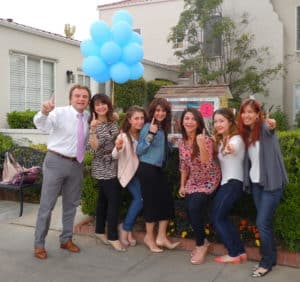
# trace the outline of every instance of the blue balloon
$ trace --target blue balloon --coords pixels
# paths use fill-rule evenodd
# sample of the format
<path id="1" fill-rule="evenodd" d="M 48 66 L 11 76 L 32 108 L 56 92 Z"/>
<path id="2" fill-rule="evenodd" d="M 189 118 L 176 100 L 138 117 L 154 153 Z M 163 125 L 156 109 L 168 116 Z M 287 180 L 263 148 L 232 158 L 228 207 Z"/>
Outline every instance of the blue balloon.
<path id="1" fill-rule="evenodd" d="M 131 27 L 127 22 L 123 21 L 120 21 L 118 22 L 112 26 L 111 33 L 112 31 L 112 38 L 119 46 L 123 46 L 127 44 L 130 41 L 132 33 Z"/>
<path id="2" fill-rule="evenodd" d="M 96 44 L 100 46 L 105 42 L 109 41 L 111 38 L 111 32 L 108 24 L 103 21 L 97 21 L 93 23 L 90 28 L 90 33 L 92 38 Z"/>
<path id="3" fill-rule="evenodd" d="M 137 63 L 137 64 L 130 66 L 130 75 L 129 79 L 132 80 L 136 80 L 142 77 L 144 73 L 144 65 L 143 67 L 142 63 Z"/>
<path id="4" fill-rule="evenodd" d="M 131 40 L 129 41 L 140 44 L 141 45 L 143 44 L 143 40 L 140 34 L 136 32 L 132 32 Z"/>
<path id="5" fill-rule="evenodd" d="M 115 64 L 110 67 L 110 74 L 113 81 L 120 84 L 124 83 L 129 80 L 130 74 L 130 68 L 125 64 L 121 62 Z"/>
<path id="6" fill-rule="evenodd" d="M 109 69 L 106 70 L 106 71 L 98 75 L 94 76 L 93 77 L 94 80 L 100 83 L 103 83 L 109 80 L 110 80 L 111 77 L 110 76 Z"/>
<path id="7" fill-rule="evenodd" d="M 82 66 L 83 71 L 89 76 L 93 77 L 96 76 L 100 75 L 108 70 L 106 65 L 100 57 L 94 56 L 90 56 L 85 58 L 84 58 Z"/>
<path id="8" fill-rule="evenodd" d="M 129 65 L 132 65 L 137 63 L 143 59 L 144 53 L 142 46 L 136 43 L 129 43 L 123 48 L 123 52 L 122 61 Z"/>
<path id="9" fill-rule="evenodd" d="M 100 56 L 100 50 L 99 46 L 97 46 L 93 40 L 89 39 L 81 42 L 80 47 L 81 52 L 84 57 L 93 56 Z"/>
<path id="10" fill-rule="evenodd" d="M 121 47 L 114 42 L 113 41 L 109 41 L 109 42 L 104 43 L 100 51 L 101 57 L 108 65 L 118 62 L 122 54 L 122 50 Z"/>
<path id="11" fill-rule="evenodd" d="M 120 21 L 124 21 L 131 25 L 131 27 L 133 23 L 133 19 L 131 15 L 128 11 L 124 10 L 119 10 L 121 11 L 116 12 L 113 17 L 112 22 L 114 24 L 115 24 Z"/>

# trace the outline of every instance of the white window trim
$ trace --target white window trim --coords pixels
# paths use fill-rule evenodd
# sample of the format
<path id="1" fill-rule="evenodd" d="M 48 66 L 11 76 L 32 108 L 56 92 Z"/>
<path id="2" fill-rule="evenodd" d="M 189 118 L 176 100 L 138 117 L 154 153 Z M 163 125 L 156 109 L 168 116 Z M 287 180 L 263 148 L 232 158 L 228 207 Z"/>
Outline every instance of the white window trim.
<path id="1" fill-rule="evenodd" d="M 299 50 L 297 44 L 298 40 L 298 29 L 297 31 L 298 25 L 298 9 L 300 9 L 300 5 L 298 6 L 296 6 L 295 13 L 295 52 L 300 53 L 300 47 L 299 45 Z M 299 13 L 299 22 L 300 20 L 300 11 Z M 300 37 L 300 35 L 299 33 L 299 37 Z M 299 38 L 299 41 L 300 39 L 300 38 Z M 298 44 L 300 45 L 300 43 Z"/>
<path id="2" fill-rule="evenodd" d="M 296 97 L 297 91 L 296 93 L 296 89 L 298 86 L 300 90 L 300 84 L 300 83 L 295 83 L 293 89 L 293 121 L 295 120 L 296 116 Z M 300 91 L 299 92 L 299 100 L 300 98 Z"/>

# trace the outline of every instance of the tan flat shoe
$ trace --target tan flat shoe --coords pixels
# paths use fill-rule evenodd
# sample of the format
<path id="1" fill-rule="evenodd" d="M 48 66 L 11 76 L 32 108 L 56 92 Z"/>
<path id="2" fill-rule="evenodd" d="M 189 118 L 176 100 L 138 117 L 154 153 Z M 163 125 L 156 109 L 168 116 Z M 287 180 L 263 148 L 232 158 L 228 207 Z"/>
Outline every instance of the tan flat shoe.
<path id="1" fill-rule="evenodd" d="M 108 240 L 109 243 L 114 249 L 115 250 L 119 252 L 123 252 L 127 251 L 127 249 L 123 247 L 120 241 L 118 240 Z"/>
<path id="2" fill-rule="evenodd" d="M 103 244 L 108 245 L 109 245 L 109 244 L 106 234 L 99 234 L 95 233 L 95 238 L 101 241 Z"/>
<path id="3" fill-rule="evenodd" d="M 159 248 L 155 243 L 154 241 L 149 241 L 151 240 L 144 239 L 144 242 L 147 247 L 148 247 L 151 252 L 155 253 L 159 253 L 163 252 L 163 249 Z"/>
<path id="4" fill-rule="evenodd" d="M 156 240 L 156 245 L 159 247 L 163 247 L 170 250 L 175 249 L 179 244 L 180 246 L 180 242 L 176 242 L 172 243 L 171 242 L 167 240 L 163 241 Z"/>

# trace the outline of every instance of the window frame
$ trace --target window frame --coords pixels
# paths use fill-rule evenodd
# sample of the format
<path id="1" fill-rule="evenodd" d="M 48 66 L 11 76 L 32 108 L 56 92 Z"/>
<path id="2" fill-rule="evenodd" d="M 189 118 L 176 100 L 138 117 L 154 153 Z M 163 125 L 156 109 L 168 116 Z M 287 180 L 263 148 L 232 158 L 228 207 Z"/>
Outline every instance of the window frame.
<path id="1" fill-rule="evenodd" d="M 44 63 L 49 63 L 53 64 L 52 79 L 52 88 L 51 90 L 52 94 L 55 93 L 56 83 L 55 84 L 56 72 L 56 60 L 51 59 L 31 54 L 27 54 L 20 52 L 14 51 L 10 51 L 9 54 L 9 59 L 10 61 L 12 56 L 19 56 L 24 58 L 24 69 L 22 70 L 24 77 L 24 92 L 19 95 L 24 95 L 24 108 L 20 111 L 24 111 L 28 109 L 34 110 L 38 110 L 29 107 L 30 102 L 28 100 L 28 94 L 29 96 L 28 87 L 28 60 L 31 59 L 36 60 L 39 62 L 40 76 L 40 91 L 39 95 L 40 101 L 39 109 L 45 100 L 43 99 L 44 95 Z M 9 107 L 10 111 L 19 111 L 19 109 L 17 109 L 13 108 L 12 101 L 11 102 L 12 96 L 12 81 L 11 72 L 10 74 L 10 80 L 9 103 Z M 10 64 L 10 73 L 11 71 L 11 62 Z"/>

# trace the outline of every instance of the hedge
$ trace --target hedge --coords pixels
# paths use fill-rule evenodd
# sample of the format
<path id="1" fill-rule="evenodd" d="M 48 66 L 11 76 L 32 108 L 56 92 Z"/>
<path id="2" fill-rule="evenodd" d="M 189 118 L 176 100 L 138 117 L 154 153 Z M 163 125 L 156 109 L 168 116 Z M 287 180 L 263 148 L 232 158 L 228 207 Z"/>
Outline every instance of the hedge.
<path id="1" fill-rule="evenodd" d="M 8 124 L 11 129 L 17 129 L 21 128 L 26 129 L 34 129 L 35 127 L 33 122 L 33 118 L 34 116 L 37 112 L 35 111 L 27 110 L 25 111 L 18 111 L 20 112 L 15 111 L 8 113 L 7 114 L 7 120 Z"/>

